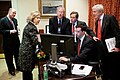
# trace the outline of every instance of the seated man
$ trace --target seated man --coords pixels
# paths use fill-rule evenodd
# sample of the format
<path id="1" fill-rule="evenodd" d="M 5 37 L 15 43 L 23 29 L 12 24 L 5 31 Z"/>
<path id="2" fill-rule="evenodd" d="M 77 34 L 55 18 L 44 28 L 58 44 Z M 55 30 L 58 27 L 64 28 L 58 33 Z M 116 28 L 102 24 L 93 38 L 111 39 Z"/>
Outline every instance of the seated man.
<path id="1" fill-rule="evenodd" d="M 76 48 L 77 48 L 75 53 L 73 54 L 75 54 L 74 57 L 67 58 L 65 57 L 64 56 L 59 58 L 59 60 L 67 62 L 68 61 L 72 62 L 73 63 L 78 63 L 83 64 L 81 63 L 86 64 L 88 64 L 88 61 L 92 61 L 96 60 L 97 56 L 96 58 L 97 53 L 95 53 L 95 41 L 91 38 L 85 34 L 85 31 L 83 31 L 83 27 L 81 24 L 80 26 L 76 26 L 76 33 L 77 39 Z"/>

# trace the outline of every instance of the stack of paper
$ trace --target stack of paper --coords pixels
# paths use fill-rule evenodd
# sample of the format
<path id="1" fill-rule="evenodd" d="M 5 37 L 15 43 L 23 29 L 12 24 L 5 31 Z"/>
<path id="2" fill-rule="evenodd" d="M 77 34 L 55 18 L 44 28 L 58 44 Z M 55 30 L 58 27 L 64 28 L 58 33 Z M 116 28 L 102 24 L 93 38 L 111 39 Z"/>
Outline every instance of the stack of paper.
<path id="1" fill-rule="evenodd" d="M 107 48 L 109 52 L 113 52 L 112 49 L 115 48 L 116 43 L 115 38 L 114 36 L 113 38 L 105 39 L 105 40 L 107 47 Z"/>
<path id="2" fill-rule="evenodd" d="M 60 69 L 64 70 L 67 69 L 67 65 L 65 64 L 57 63 L 57 64 L 60 68 Z"/>
<path id="3" fill-rule="evenodd" d="M 72 74 L 78 75 L 85 76 L 89 75 L 92 69 L 92 66 L 81 64 L 72 64 L 73 68 L 72 70 Z"/>

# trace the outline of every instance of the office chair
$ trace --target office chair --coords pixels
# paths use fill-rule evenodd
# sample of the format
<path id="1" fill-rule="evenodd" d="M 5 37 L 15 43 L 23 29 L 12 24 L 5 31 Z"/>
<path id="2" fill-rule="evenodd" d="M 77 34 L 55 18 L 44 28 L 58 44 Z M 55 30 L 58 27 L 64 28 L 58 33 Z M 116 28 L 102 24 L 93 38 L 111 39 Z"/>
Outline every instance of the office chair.
<path id="1" fill-rule="evenodd" d="M 91 61 L 87 63 L 91 66 L 93 66 L 93 69 L 92 70 L 95 74 L 95 79 L 97 80 L 101 75 L 101 67 L 100 69 L 101 62 L 97 61 Z"/>
<path id="2" fill-rule="evenodd" d="M 46 32 L 45 33 L 49 34 L 49 25 L 45 25 L 45 28 Z"/>
<path id="3" fill-rule="evenodd" d="M 101 41 L 97 40 L 99 41 L 95 42 L 95 52 L 96 56 L 95 54 L 96 60 L 92 61 L 89 61 L 88 64 L 92 66 L 93 66 L 93 70 L 91 71 L 95 72 L 95 73 L 96 77 L 95 75 L 96 80 L 98 79 L 98 76 L 99 78 L 102 74 L 101 67 L 101 60 L 105 52 L 103 51 L 105 51 L 104 48 L 104 47 Z"/>

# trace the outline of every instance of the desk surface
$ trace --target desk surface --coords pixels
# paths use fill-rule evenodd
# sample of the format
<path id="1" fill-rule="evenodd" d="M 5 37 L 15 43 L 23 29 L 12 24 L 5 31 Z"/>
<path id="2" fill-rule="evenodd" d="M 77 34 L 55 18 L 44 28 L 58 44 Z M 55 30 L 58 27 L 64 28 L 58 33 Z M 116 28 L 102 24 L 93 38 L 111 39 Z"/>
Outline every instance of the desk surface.
<path id="1" fill-rule="evenodd" d="M 49 80 L 95 80 L 95 75 L 93 74 L 91 74 L 87 76 L 83 76 L 71 75 L 66 75 L 62 77 L 64 78 L 60 78 L 56 76 L 49 76 Z"/>
<path id="2" fill-rule="evenodd" d="M 57 76 L 53 75 L 47 75 L 49 76 L 48 80 L 95 80 L 95 75 L 96 74 L 92 73 L 91 74 L 87 76 L 83 76 L 73 75 L 74 74 L 68 75 L 66 74 L 61 78 Z M 39 74 L 39 80 L 43 80 L 43 74 Z"/>
<path id="3" fill-rule="evenodd" d="M 53 75 L 47 75 L 49 76 L 49 80 L 95 80 L 95 76 L 94 72 L 92 72 L 87 76 L 80 76 L 71 74 L 71 75 L 66 74 L 61 78 L 57 76 Z M 39 80 L 43 80 L 43 66 L 38 65 L 39 75 Z"/>

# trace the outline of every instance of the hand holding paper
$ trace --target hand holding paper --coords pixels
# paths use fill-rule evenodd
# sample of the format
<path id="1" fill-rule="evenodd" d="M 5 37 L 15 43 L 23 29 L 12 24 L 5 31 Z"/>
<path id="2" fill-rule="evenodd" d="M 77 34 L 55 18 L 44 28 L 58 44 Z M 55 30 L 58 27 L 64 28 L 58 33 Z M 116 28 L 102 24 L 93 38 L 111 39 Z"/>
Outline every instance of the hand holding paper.
<path id="1" fill-rule="evenodd" d="M 115 52 L 120 52 L 120 48 L 113 48 L 112 51 Z"/>
<path id="2" fill-rule="evenodd" d="M 115 37 L 107 39 L 105 39 L 105 40 L 107 47 L 107 48 L 109 52 L 113 52 L 114 50 L 112 49 L 114 49 L 116 44 Z"/>

